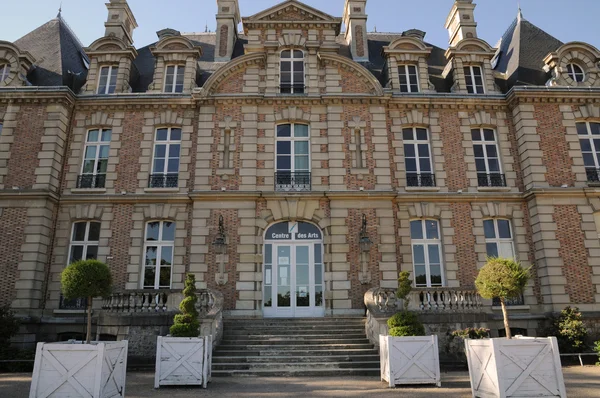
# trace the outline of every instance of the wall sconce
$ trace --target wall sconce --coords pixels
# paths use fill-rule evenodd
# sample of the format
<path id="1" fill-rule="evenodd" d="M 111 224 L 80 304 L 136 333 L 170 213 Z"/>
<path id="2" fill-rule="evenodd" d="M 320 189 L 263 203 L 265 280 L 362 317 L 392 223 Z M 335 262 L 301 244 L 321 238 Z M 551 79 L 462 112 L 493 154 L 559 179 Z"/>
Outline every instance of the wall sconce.
<path id="1" fill-rule="evenodd" d="M 369 253 L 373 243 L 369 236 L 367 232 L 367 222 L 366 215 L 362 214 L 362 224 L 359 236 L 360 257 L 361 257 L 362 270 L 359 276 L 359 280 L 361 284 L 368 284 L 371 280 L 371 276 L 368 270 L 368 265 L 370 257 Z"/>
<path id="2" fill-rule="evenodd" d="M 215 277 L 217 285 L 225 285 L 228 281 L 228 276 L 225 272 L 225 259 L 227 251 L 227 238 L 225 234 L 223 217 L 221 214 L 219 217 L 219 229 L 217 234 L 213 243 L 213 247 L 217 256 L 219 257 L 219 270 Z"/>

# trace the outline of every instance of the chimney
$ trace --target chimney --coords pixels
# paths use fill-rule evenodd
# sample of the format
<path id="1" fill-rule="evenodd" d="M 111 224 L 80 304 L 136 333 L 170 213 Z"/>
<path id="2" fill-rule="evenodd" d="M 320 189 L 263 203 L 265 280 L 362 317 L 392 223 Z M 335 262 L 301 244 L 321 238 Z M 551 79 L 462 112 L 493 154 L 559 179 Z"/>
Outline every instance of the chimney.
<path id="1" fill-rule="evenodd" d="M 350 47 L 351 53 L 354 61 L 361 62 L 369 61 L 369 55 L 367 33 L 367 21 L 366 6 L 367 0 L 346 0 L 343 15 L 343 22 L 346 28 L 345 37 L 345 41 Z"/>
<path id="2" fill-rule="evenodd" d="M 116 37 L 120 39 L 130 46 L 133 44 L 133 32 L 138 26 L 134 16 L 126 0 L 110 0 L 110 2 L 105 4 L 108 10 L 108 19 L 105 25 L 106 30 L 104 35 L 107 37 Z"/>
<path id="3" fill-rule="evenodd" d="M 237 30 L 241 19 L 238 0 L 217 0 L 218 12 L 216 16 L 217 22 L 216 37 L 215 62 L 225 62 L 230 61 L 232 56 L 234 47 L 237 39 Z"/>
<path id="4" fill-rule="evenodd" d="M 473 4 L 473 0 L 456 0 L 447 19 L 445 26 L 449 33 L 449 42 L 451 47 L 455 47 L 461 40 L 469 38 L 477 38 L 477 24 L 474 17 L 474 10 L 477 4 Z"/>

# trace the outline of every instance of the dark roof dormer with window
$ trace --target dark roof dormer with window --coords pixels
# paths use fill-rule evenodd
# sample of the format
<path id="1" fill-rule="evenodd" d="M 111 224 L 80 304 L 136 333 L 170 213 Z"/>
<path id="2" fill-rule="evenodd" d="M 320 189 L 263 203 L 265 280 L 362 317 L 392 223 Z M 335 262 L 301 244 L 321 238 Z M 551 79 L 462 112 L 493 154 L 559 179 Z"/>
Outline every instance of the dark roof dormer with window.
<path id="1" fill-rule="evenodd" d="M 35 60 L 27 51 L 23 52 L 16 46 L 11 43 L 3 41 L 0 41 L 0 87 L 16 87 L 20 86 L 31 85 L 27 78 L 28 73 L 32 66 Z"/>

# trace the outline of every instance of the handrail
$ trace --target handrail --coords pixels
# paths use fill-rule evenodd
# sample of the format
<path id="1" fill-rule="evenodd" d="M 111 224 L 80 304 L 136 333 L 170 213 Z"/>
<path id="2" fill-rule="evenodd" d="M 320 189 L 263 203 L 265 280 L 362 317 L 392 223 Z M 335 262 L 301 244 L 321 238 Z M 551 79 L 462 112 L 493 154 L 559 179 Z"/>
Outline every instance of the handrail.
<path id="1" fill-rule="evenodd" d="M 483 312 L 483 299 L 475 289 L 463 288 L 437 287 L 431 288 L 414 288 L 409 295 L 410 302 L 409 307 L 410 310 L 422 312 Z"/>

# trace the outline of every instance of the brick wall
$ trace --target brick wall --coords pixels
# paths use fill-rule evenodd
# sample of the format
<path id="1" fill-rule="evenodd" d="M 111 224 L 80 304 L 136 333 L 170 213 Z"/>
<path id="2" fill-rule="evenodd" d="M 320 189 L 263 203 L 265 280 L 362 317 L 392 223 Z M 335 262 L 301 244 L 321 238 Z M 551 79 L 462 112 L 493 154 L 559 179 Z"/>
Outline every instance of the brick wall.
<path id="1" fill-rule="evenodd" d="M 442 150 L 445 160 L 445 169 L 447 176 L 447 187 L 449 191 L 457 191 L 463 189 L 467 189 L 469 184 L 466 172 L 467 168 L 465 160 L 466 154 L 463 145 L 463 134 L 460 129 L 460 120 L 456 111 L 450 110 L 439 110 L 439 122 L 442 127 L 442 131 L 441 136 L 443 145 Z"/>
<path id="2" fill-rule="evenodd" d="M 585 236 L 581 228 L 582 219 L 575 205 L 562 205 L 555 206 L 553 218 L 557 225 L 556 236 L 560 244 L 559 255 L 563 261 L 562 271 L 566 280 L 565 291 L 569 295 L 571 303 L 581 304 L 594 303 L 594 287 L 592 283 L 592 270 L 588 263 L 588 252 L 584 243 Z"/>
<path id="3" fill-rule="evenodd" d="M 345 155 L 343 165 L 347 172 L 345 179 L 346 187 L 351 190 L 358 190 L 361 186 L 366 190 L 371 190 L 375 188 L 376 181 L 376 177 L 374 173 L 375 166 L 375 162 L 373 157 L 373 153 L 375 149 L 372 140 L 371 117 L 369 110 L 366 106 L 345 106 L 343 112 L 344 128 L 342 132 L 344 140 L 344 144 L 343 148 Z M 362 175 L 359 180 L 358 174 L 351 174 L 352 166 L 352 159 L 354 155 L 355 145 L 351 143 L 355 132 L 353 128 L 348 127 L 348 123 L 352 121 L 356 116 L 366 123 L 366 128 L 360 130 L 362 135 L 363 133 L 368 150 L 364 151 L 366 156 L 366 164 L 362 165 L 369 170 L 368 175 Z"/>
<path id="4" fill-rule="evenodd" d="M 241 182 L 240 171 L 241 164 L 240 155 L 242 147 L 241 143 L 242 137 L 244 131 L 241 126 L 242 116 L 242 110 L 241 106 L 219 106 L 214 116 L 215 127 L 213 130 L 213 141 L 211 144 L 212 157 L 210 166 L 211 168 L 211 174 L 209 181 L 212 190 L 220 190 L 225 187 L 228 190 L 238 190 Z M 233 160 L 230 164 L 230 168 L 234 170 L 233 175 L 228 175 L 225 179 L 220 173 L 223 153 L 219 148 L 224 138 L 224 133 L 223 129 L 219 127 L 219 122 L 230 116 L 233 121 L 237 123 L 237 128 L 231 129 L 230 146 L 230 151 L 234 153 Z M 209 143 L 199 143 L 205 145 Z"/>
<path id="5" fill-rule="evenodd" d="M 41 138 L 44 133 L 44 123 L 47 117 L 45 106 L 23 105 L 17 117 L 16 127 L 14 133 L 14 141 L 11 147 L 10 159 L 8 161 L 8 171 L 5 182 L 5 187 L 10 189 L 14 186 L 21 188 L 21 189 L 32 188 L 36 181 L 35 171 L 39 163 L 38 155 L 42 148 Z"/>
<path id="6" fill-rule="evenodd" d="M 373 90 L 368 85 L 364 83 L 362 79 L 356 74 L 351 71 L 342 67 L 338 69 L 341 77 L 341 85 L 343 93 L 369 93 Z"/>
<path id="7" fill-rule="evenodd" d="M 130 204 L 115 204 L 113 207 L 113 220 L 111 223 L 112 236 L 109 240 L 110 254 L 112 258 L 109 263 L 113 279 L 113 283 L 115 290 L 124 290 L 128 281 L 127 269 L 130 257 L 129 252 L 131 245 L 131 239 L 130 234 L 133 227 L 133 210 L 134 206 Z"/>
<path id="8" fill-rule="evenodd" d="M 10 305 L 16 294 L 15 287 L 15 283 L 18 278 L 18 265 L 22 258 L 21 251 L 21 247 L 25 242 L 25 236 L 24 232 L 27 225 L 27 208 L 5 208 L 1 209 L 0 224 L 0 236 L 2 240 L 0 247 L 0 257 L 2 261 L 0 264 L 0 306 Z"/>
<path id="9" fill-rule="evenodd" d="M 354 39 L 356 43 L 356 48 L 357 56 L 362 58 L 365 54 L 364 42 L 364 38 L 363 27 L 361 26 L 356 26 L 355 29 L 355 35 Z"/>
<path id="10" fill-rule="evenodd" d="M 235 72 L 230 75 L 220 83 L 220 85 L 216 88 L 215 93 L 243 93 L 244 81 L 245 68 Z"/>
<path id="11" fill-rule="evenodd" d="M 121 147 L 119 151 L 119 162 L 116 168 L 116 172 L 118 176 L 115 186 L 115 190 L 118 194 L 122 191 L 133 192 L 137 190 L 139 184 L 138 179 L 138 174 L 140 171 L 140 158 L 142 155 L 141 143 L 143 139 L 142 128 L 144 124 L 144 112 L 140 110 L 138 111 L 127 111 L 125 117 L 123 131 L 121 138 Z"/>
<path id="12" fill-rule="evenodd" d="M 573 162 L 569 155 L 569 146 L 565 139 L 566 129 L 563 125 L 562 115 L 558 104 L 535 104 L 534 118 L 539 122 L 537 132 L 540 137 L 540 147 L 543 153 L 543 165 L 547 167 L 546 179 L 549 185 L 555 187 L 559 187 L 565 184 L 573 186 L 575 182 L 575 176 L 572 171 Z"/>
<path id="13" fill-rule="evenodd" d="M 451 224 L 455 232 L 454 239 L 454 243 L 456 247 L 456 257 L 458 264 L 458 278 L 461 287 L 473 287 L 475 279 L 478 273 L 477 260 L 477 256 L 475 250 L 475 246 L 476 240 L 473 234 L 473 220 L 471 217 L 471 203 L 454 203 L 450 205 L 453 216 Z"/>

